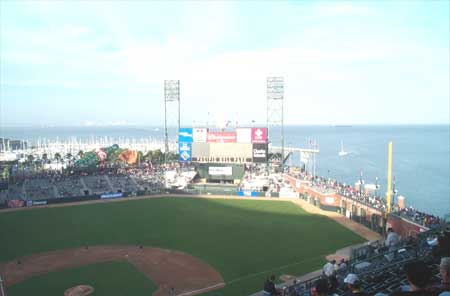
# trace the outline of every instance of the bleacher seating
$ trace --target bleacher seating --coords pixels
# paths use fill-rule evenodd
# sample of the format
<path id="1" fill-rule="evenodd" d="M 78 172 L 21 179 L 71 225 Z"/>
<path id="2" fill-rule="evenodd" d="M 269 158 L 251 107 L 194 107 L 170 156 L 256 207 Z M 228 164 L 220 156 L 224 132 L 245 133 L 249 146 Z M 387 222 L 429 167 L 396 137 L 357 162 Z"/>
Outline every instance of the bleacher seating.
<path id="1" fill-rule="evenodd" d="M 99 194 L 108 193 L 112 191 L 113 190 L 109 185 L 104 175 L 88 175 L 90 176 L 86 176 L 82 177 L 84 182 L 89 190 L 90 195 L 91 194 Z"/>
<path id="2" fill-rule="evenodd" d="M 372 256 L 360 256 L 368 249 L 365 245 L 355 252 L 359 257 L 350 261 L 347 265 L 350 269 L 344 273 L 338 271 L 336 275 L 339 285 L 334 291 L 337 295 L 342 296 L 351 295 L 343 282 L 346 274 L 350 272 L 357 274 L 362 286 L 363 290 L 370 295 L 381 293 L 388 295 L 399 290 L 404 286 L 408 285 L 404 268 L 407 263 L 416 260 L 420 260 L 426 263 L 432 272 L 432 276 L 431 283 L 440 283 L 439 264 L 433 256 L 431 247 L 426 242 L 426 237 L 436 234 L 438 230 L 433 230 L 419 236 L 415 241 L 409 241 L 399 245 L 397 249 L 393 251 L 385 250 L 381 247 L 364 255 L 376 254 Z M 321 277 L 317 277 L 303 282 L 280 286 L 283 290 L 283 296 L 307 296 L 311 295 L 311 288 L 315 286 L 315 282 Z M 360 263 L 367 263 L 364 268 L 356 268 L 363 265 L 365 265 Z"/>
<path id="3" fill-rule="evenodd" d="M 62 177 L 58 179 L 55 183 L 55 185 L 58 195 L 58 197 L 62 198 L 69 197 L 74 197 L 79 196 L 83 194 L 83 186 L 81 182 L 80 177 L 76 176 L 70 176 L 66 177 Z"/>
<path id="4" fill-rule="evenodd" d="M 30 179 L 26 180 L 25 185 L 26 199 L 31 200 L 35 200 L 53 198 L 55 197 L 55 194 L 53 186 L 51 179 L 45 178 L 32 178 L 34 179 Z"/>
<path id="5" fill-rule="evenodd" d="M 108 177 L 112 185 L 114 191 L 119 192 L 117 191 L 126 192 L 135 192 L 139 190 L 139 188 L 132 178 L 130 176 L 126 175 L 110 175 Z"/>

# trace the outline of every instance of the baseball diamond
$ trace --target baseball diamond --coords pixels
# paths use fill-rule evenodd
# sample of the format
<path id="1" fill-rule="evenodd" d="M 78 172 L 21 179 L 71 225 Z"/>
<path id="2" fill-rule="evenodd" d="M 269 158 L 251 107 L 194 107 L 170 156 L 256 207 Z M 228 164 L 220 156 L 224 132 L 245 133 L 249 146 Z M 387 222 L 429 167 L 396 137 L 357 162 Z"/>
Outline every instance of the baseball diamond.
<path id="1" fill-rule="evenodd" d="M 141 283 L 134 286 L 133 295 L 233 295 L 248 295 L 260 290 L 262 282 L 269 275 L 303 274 L 321 267 L 325 261 L 325 257 L 344 247 L 363 242 L 363 238 L 325 216 L 309 213 L 290 201 L 256 200 L 229 198 L 186 198 L 161 197 L 159 198 L 125 199 L 113 202 L 105 201 L 95 203 L 4 212 L 0 213 L 0 241 L 9 243 L 0 245 L 0 270 L 8 291 L 8 295 L 30 295 L 38 289 L 40 295 L 62 295 L 65 290 L 77 285 L 90 285 L 101 295 L 126 295 L 128 277 Z M 125 264 L 127 273 L 114 267 L 108 268 L 108 277 L 117 278 L 115 273 L 123 275 L 122 280 L 115 281 L 110 290 L 96 283 L 105 275 L 100 272 L 88 278 L 78 269 L 95 269 L 114 262 Z M 62 287 L 58 291 L 53 287 Z M 139 277 L 140 272 L 146 276 Z"/>

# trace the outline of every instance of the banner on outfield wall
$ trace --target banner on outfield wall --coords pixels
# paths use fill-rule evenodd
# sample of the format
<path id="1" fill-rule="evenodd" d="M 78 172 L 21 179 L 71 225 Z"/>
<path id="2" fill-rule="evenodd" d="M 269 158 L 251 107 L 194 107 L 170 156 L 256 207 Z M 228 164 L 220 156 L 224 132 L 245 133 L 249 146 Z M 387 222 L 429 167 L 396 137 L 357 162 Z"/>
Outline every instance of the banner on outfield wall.
<path id="1" fill-rule="evenodd" d="M 236 133 L 234 132 L 208 132 L 207 135 L 207 142 L 212 143 L 232 143 L 236 142 Z"/>
<path id="2" fill-rule="evenodd" d="M 11 199 L 13 200 L 8 200 L 7 203 L 8 208 L 13 208 L 24 207 L 25 205 L 25 201 L 20 199 Z"/>
<path id="3" fill-rule="evenodd" d="M 238 191 L 237 194 L 239 196 L 252 197 L 256 197 L 258 196 L 258 192 L 254 191 L 250 191 L 246 190 L 247 191 Z"/>
<path id="4" fill-rule="evenodd" d="M 252 128 L 251 131 L 251 142 L 254 143 L 260 143 L 258 144 L 266 143 L 267 141 L 267 128 Z"/>
<path id="5" fill-rule="evenodd" d="M 239 143 L 251 143 L 251 138 L 252 140 L 251 133 L 251 128 L 237 128 L 236 131 L 236 142 Z"/>
<path id="6" fill-rule="evenodd" d="M 100 195 L 100 198 L 103 199 L 108 199 L 119 198 L 123 196 L 123 193 L 111 193 L 109 194 L 104 194 Z"/>
<path id="7" fill-rule="evenodd" d="M 207 129 L 205 128 L 193 128 L 193 142 L 196 143 L 206 143 L 207 141 Z"/>
<path id="8" fill-rule="evenodd" d="M 32 201 L 32 205 L 35 206 L 43 205 L 47 205 L 47 201 L 45 200 L 41 201 Z"/>
<path id="9" fill-rule="evenodd" d="M 178 140 L 179 142 L 192 143 L 193 139 L 193 129 L 191 128 L 180 128 L 178 134 Z"/>
<path id="10" fill-rule="evenodd" d="M 280 191 L 279 193 L 279 197 L 282 198 L 298 198 L 299 196 L 300 195 L 296 192 L 288 191 Z"/>
<path id="11" fill-rule="evenodd" d="M 220 175 L 231 176 L 232 174 L 232 167 L 209 167 L 208 170 L 209 175 Z"/>
<path id="12" fill-rule="evenodd" d="M 187 162 L 191 161 L 192 155 L 192 143 L 181 143 L 180 141 L 179 146 L 178 152 L 179 154 L 179 161 L 182 162 Z"/>
<path id="13" fill-rule="evenodd" d="M 252 152 L 253 162 L 258 163 L 262 163 L 267 162 L 268 158 L 268 144 L 253 144 L 253 148 Z"/>

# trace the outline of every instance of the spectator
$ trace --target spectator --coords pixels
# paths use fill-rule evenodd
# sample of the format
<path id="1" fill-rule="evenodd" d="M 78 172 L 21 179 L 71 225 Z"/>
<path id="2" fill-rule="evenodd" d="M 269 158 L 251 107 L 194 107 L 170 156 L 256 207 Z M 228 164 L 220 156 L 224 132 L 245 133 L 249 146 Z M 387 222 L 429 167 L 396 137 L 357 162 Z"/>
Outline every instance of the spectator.
<path id="1" fill-rule="evenodd" d="M 266 296 L 275 296 L 280 295 L 279 290 L 276 289 L 274 281 L 275 281 L 275 275 L 271 275 L 270 278 L 265 281 L 264 286 L 263 295 Z"/>
<path id="2" fill-rule="evenodd" d="M 430 288 L 429 286 L 432 275 L 431 271 L 425 263 L 421 261 L 415 261 L 405 264 L 405 270 L 408 282 L 410 286 L 409 291 L 402 291 L 396 292 L 391 295 L 396 296 L 409 295 L 413 296 L 428 295 L 432 296 L 437 294 L 435 290 Z"/>
<path id="3" fill-rule="evenodd" d="M 439 285 L 435 286 L 438 291 L 443 293 L 444 291 L 450 292 L 450 257 L 445 257 L 441 259 L 440 268 L 441 282 Z"/>
<path id="4" fill-rule="evenodd" d="M 331 292 L 329 288 L 329 284 L 327 280 L 323 278 L 317 280 L 313 289 L 312 290 L 312 295 L 320 296 L 337 295 Z"/>
<path id="5" fill-rule="evenodd" d="M 393 228 L 388 228 L 388 232 L 387 237 L 385 241 L 385 245 L 389 252 L 385 256 L 388 261 L 392 261 L 395 257 L 396 253 L 394 252 L 396 249 L 398 245 L 400 240 L 398 235 L 394 232 Z"/>
<path id="6" fill-rule="evenodd" d="M 347 265 L 345 261 L 345 259 L 341 259 L 341 260 L 338 266 L 338 272 L 345 272 L 347 269 Z"/>
<path id="7" fill-rule="evenodd" d="M 335 264 L 336 266 L 336 260 L 333 259 L 332 261 L 326 263 L 323 267 L 323 273 L 326 277 L 330 277 L 334 275 L 336 271 Z"/>
<path id="8" fill-rule="evenodd" d="M 432 254 L 433 256 L 436 260 L 436 262 L 439 262 L 441 258 L 446 257 L 450 257 L 450 235 L 447 233 L 443 233 L 445 234 L 440 234 L 434 242 L 433 240 L 432 249 Z"/>
<path id="9" fill-rule="evenodd" d="M 367 296 L 369 295 L 362 290 L 360 281 L 357 275 L 352 273 L 349 273 L 344 280 L 344 284 L 345 282 L 347 284 L 350 291 L 350 295 Z"/>
<path id="10" fill-rule="evenodd" d="M 396 247 L 400 240 L 398 235 L 394 232 L 393 228 L 389 227 L 391 228 L 388 228 L 388 232 L 387 237 L 385 241 L 385 246 L 389 249 L 387 250 L 392 251 Z"/>

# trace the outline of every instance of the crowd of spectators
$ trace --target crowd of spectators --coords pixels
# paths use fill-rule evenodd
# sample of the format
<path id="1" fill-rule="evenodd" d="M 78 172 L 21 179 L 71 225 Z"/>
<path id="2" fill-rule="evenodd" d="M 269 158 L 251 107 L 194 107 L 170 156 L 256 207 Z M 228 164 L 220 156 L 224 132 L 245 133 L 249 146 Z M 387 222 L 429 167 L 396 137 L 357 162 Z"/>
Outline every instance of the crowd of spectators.
<path id="1" fill-rule="evenodd" d="M 384 212 L 387 210 L 387 202 L 385 198 L 379 196 L 377 190 L 374 191 L 364 188 L 364 183 L 359 181 L 355 186 L 340 183 L 333 179 L 329 178 L 325 178 L 318 176 L 313 177 L 312 175 L 304 171 L 298 171 L 294 172 L 290 172 L 289 174 L 302 182 L 313 190 L 323 194 L 328 194 L 337 193 L 342 196 L 355 200 L 366 205 Z M 399 215 L 404 217 L 414 222 L 427 227 L 431 227 L 439 225 L 442 221 L 439 217 L 419 211 L 411 207 L 399 208 L 397 204 L 392 206 L 392 211 Z"/>
<path id="2" fill-rule="evenodd" d="M 77 176 L 71 176 L 64 174 L 60 174 L 54 178 L 53 183 L 56 188 L 58 197 L 62 198 L 79 196 L 83 194 L 83 186 L 79 177 Z"/>
<path id="3" fill-rule="evenodd" d="M 439 233 L 437 243 L 431 243 L 433 237 L 411 239 L 401 242 L 395 238 L 395 232 L 391 230 L 385 241 L 381 241 L 376 254 L 362 260 L 360 258 L 348 261 L 343 260 L 339 263 L 333 260 L 324 264 L 321 277 L 302 282 L 295 281 L 287 286 L 280 285 L 284 296 L 337 295 L 341 296 L 362 295 L 389 296 L 412 295 L 419 296 L 423 295 L 438 296 L 450 296 L 450 235 L 448 231 Z M 262 295 L 277 295 L 271 293 Z M 389 259 L 391 254 L 395 254 Z"/>
<path id="4" fill-rule="evenodd" d="M 433 227 L 438 225 L 442 222 L 440 218 L 436 216 L 422 212 L 419 211 L 410 206 L 399 210 L 397 213 L 401 216 L 405 217 L 412 221 L 422 225 L 424 225 L 428 227 Z"/>
<path id="5" fill-rule="evenodd" d="M 131 176 L 130 176 L 126 174 L 121 174 L 120 173 L 112 175 L 106 177 L 109 179 L 113 189 L 113 191 L 118 192 L 136 192 L 140 190 L 138 185 Z"/>
<path id="6" fill-rule="evenodd" d="M 280 173 L 269 173 L 264 169 L 256 167 L 252 167 L 251 169 L 247 169 L 241 182 L 238 190 L 251 191 L 263 191 L 267 193 L 280 193 L 280 197 L 284 193 L 296 193 L 295 189 L 291 186 L 289 182 L 285 180 L 284 176 Z"/>
<path id="7" fill-rule="evenodd" d="M 134 178 L 141 190 L 148 191 L 153 191 L 163 187 L 164 185 L 164 175 L 162 171 L 152 167 L 146 167 L 148 168 L 141 169 L 131 168 L 127 169 L 122 172 Z"/>
<path id="8" fill-rule="evenodd" d="M 139 191 L 160 191 L 164 185 L 164 172 L 172 167 L 162 167 L 145 166 L 145 167 L 105 169 L 88 171 L 50 170 L 46 170 L 39 172 L 30 172 L 14 176 L 10 181 L 6 189 L 0 191 L 0 202 L 4 203 L 9 200 L 36 200 L 58 198 L 68 198 L 96 194 L 100 194 L 116 192 L 131 193 Z"/>

